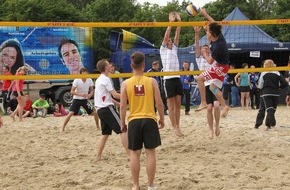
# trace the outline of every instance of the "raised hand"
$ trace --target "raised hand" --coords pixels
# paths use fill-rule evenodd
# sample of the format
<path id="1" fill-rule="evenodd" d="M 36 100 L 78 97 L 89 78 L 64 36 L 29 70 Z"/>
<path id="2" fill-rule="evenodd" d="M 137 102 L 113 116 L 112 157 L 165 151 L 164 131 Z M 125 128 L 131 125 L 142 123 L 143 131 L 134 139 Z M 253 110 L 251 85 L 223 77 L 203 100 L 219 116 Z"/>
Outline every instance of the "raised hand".
<path id="1" fill-rule="evenodd" d="M 199 26 L 195 26 L 193 27 L 195 32 L 198 33 L 201 31 L 201 27 Z"/>
<path id="2" fill-rule="evenodd" d="M 175 18 L 178 20 L 176 21 L 181 21 L 181 18 L 178 12 L 175 12 Z"/>
<path id="3" fill-rule="evenodd" d="M 174 22 L 176 18 L 176 13 L 174 12 L 170 12 L 169 15 L 169 20 L 170 22 Z"/>
<path id="4" fill-rule="evenodd" d="M 206 9 L 204 8 L 202 8 L 200 12 L 202 15 L 207 15 Z"/>

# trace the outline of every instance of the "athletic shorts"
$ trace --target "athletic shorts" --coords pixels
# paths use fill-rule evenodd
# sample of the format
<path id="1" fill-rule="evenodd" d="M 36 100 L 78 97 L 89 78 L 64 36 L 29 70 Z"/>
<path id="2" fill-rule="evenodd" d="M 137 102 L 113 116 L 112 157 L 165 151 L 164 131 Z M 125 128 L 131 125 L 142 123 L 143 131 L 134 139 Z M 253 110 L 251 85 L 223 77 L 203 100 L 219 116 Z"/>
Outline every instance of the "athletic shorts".
<path id="1" fill-rule="evenodd" d="M 240 86 L 239 90 L 240 88 L 240 92 L 250 92 L 250 87 L 248 86 Z"/>
<path id="2" fill-rule="evenodd" d="M 207 81 L 211 81 L 211 83 L 216 85 L 217 87 L 221 89 L 222 88 L 222 84 L 224 80 L 225 76 L 230 68 L 229 65 L 217 64 L 218 63 L 214 64 L 201 73 L 201 76 Z"/>
<path id="3" fill-rule="evenodd" d="M 176 96 L 178 95 L 182 96 L 183 94 L 183 86 L 181 81 L 180 78 L 172 78 L 170 79 L 166 79 L 165 82 L 165 93 L 167 98 L 171 98 Z"/>
<path id="4" fill-rule="evenodd" d="M 206 100 L 207 104 L 211 104 L 214 105 L 214 101 L 217 101 L 217 99 L 215 95 L 211 92 L 210 87 L 211 86 L 206 86 Z"/>
<path id="5" fill-rule="evenodd" d="M 69 111 L 74 112 L 76 114 L 78 114 L 79 111 L 81 106 L 85 109 L 88 114 L 91 114 L 93 112 L 94 108 L 94 106 L 86 99 L 73 99 L 72 105 L 70 106 Z"/>
<path id="6" fill-rule="evenodd" d="M 97 111 L 99 118 L 101 122 L 102 135 L 111 135 L 113 130 L 116 134 L 118 134 L 122 133 L 121 128 L 121 124 L 120 126 L 121 120 L 120 122 L 120 117 L 114 106 L 109 106 L 107 107 L 101 108 Z"/>
<path id="7" fill-rule="evenodd" d="M 131 120 L 128 124 L 128 149 L 131 150 L 138 150 L 142 149 L 144 143 L 144 145 L 145 149 L 153 149 L 161 145 L 161 140 L 157 122 L 153 119 L 149 118 L 143 118 L 141 119 L 135 119 Z"/>

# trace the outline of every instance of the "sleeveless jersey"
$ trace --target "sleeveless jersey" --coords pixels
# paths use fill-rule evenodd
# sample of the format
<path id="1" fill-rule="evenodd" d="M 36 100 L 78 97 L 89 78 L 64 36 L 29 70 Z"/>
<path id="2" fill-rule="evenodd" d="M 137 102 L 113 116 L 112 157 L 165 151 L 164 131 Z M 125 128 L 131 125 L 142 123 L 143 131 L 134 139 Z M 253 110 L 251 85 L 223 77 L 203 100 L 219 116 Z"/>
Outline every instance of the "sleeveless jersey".
<path id="1" fill-rule="evenodd" d="M 152 82 L 153 78 L 145 76 L 134 76 L 126 80 L 126 93 L 128 98 L 129 106 L 129 111 L 130 113 L 128 117 L 128 121 L 135 119 L 147 118 L 151 118 L 157 121 L 156 114 L 154 108 L 154 98 L 153 87 Z"/>
<path id="2" fill-rule="evenodd" d="M 240 78 L 241 79 L 240 82 L 240 86 L 249 86 L 249 80 L 248 76 L 249 78 L 248 73 L 241 73 Z"/>

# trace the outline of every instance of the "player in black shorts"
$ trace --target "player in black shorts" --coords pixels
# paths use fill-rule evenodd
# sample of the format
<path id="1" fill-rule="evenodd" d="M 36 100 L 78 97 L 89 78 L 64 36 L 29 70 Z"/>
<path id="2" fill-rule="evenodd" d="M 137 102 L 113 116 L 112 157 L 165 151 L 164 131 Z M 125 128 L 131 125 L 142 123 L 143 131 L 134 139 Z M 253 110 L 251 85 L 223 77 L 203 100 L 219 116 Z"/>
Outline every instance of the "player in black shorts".
<path id="1" fill-rule="evenodd" d="M 219 136 L 220 134 L 220 129 L 219 125 L 220 119 L 220 103 L 210 89 L 210 86 L 206 86 L 206 93 L 207 111 L 207 119 L 209 127 L 209 138 L 212 139 L 214 135 Z"/>

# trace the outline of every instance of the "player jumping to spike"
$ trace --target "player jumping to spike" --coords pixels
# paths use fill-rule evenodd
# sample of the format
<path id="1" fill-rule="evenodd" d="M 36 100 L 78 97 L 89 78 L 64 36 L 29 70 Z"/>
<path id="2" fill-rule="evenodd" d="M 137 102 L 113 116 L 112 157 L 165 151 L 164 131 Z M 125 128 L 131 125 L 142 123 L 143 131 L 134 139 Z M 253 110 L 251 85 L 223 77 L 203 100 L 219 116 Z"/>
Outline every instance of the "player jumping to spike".
<path id="1" fill-rule="evenodd" d="M 226 104 L 221 91 L 222 84 L 223 80 L 229 69 L 229 53 L 227 47 L 227 45 L 221 30 L 222 26 L 215 22 L 214 23 L 214 19 L 210 16 L 208 14 L 205 9 L 201 9 L 201 13 L 204 17 L 210 21 L 210 24 L 206 28 L 206 33 L 207 37 L 211 44 L 211 55 L 208 54 L 208 52 L 204 51 L 201 52 L 203 56 L 211 66 L 211 67 L 202 72 L 198 77 L 197 81 L 200 92 L 201 99 L 201 103 L 199 107 L 196 111 L 200 111 L 207 107 L 205 96 L 205 88 L 204 81 L 211 81 L 210 88 L 211 92 L 215 95 L 218 101 L 220 102 L 222 109 L 221 117 L 225 117 L 227 115 L 229 108 Z"/>

